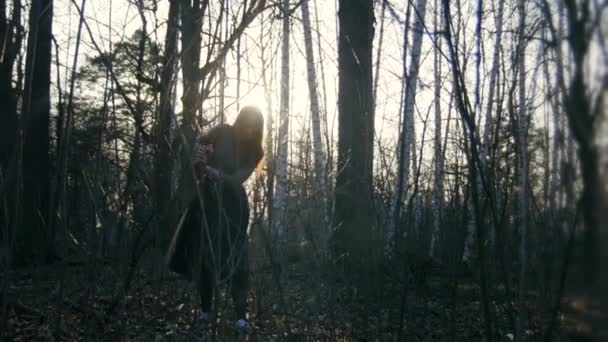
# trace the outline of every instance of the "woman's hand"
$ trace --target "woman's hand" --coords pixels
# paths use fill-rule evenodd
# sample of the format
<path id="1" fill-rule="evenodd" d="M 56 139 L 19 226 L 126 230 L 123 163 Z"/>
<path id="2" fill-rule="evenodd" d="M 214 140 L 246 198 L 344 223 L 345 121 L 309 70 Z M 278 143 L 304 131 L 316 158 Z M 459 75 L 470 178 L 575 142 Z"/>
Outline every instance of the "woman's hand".
<path id="1" fill-rule="evenodd" d="M 222 180 L 222 176 L 220 172 L 216 169 L 210 166 L 206 166 L 206 172 L 207 176 L 210 180 L 218 182 Z"/>
<path id="2" fill-rule="evenodd" d="M 207 165 L 209 158 L 210 154 L 213 153 L 213 145 L 209 144 L 203 144 L 199 142 L 197 142 L 194 147 L 193 149 L 192 156 L 192 161 L 193 165 L 201 164 L 203 165 Z"/>

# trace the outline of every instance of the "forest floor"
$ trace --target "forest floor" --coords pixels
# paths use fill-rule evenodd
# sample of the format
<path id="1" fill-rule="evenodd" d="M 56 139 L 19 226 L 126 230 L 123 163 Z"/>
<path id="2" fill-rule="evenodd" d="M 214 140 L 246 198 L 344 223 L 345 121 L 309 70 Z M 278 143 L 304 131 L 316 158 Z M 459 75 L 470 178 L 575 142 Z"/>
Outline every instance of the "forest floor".
<path id="1" fill-rule="evenodd" d="M 7 299 L 3 303 L 5 334 L 9 341 L 194 341 L 199 340 L 236 341 L 240 340 L 265 341 L 481 341 L 484 327 L 480 307 L 478 287 L 470 280 L 445 279 L 436 277 L 427 279 L 422 286 L 408 284 L 404 286 L 395 280 L 385 279 L 381 290 L 363 295 L 309 270 L 308 265 L 293 264 L 284 271 L 279 287 L 270 268 L 253 273 L 249 306 L 253 331 L 246 335 L 235 330 L 230 302 L 223 294 L 215 303 L 220 308 L 216 323 L 205 332 L 194 328 L 198 299 L 193 285 L 171 274 L 164 276 L 161 281 L 155 281 L 152 272 L 140 270 L 125 295 L 117 295 L 123 286 L 123 280 L 118 276 L 126 271 L 107 266 L 92 267 L 66 266 L 60 271 L 51 266 L 27 270 L 12 271 L 8 276 L 4 292 Z M 497 299 L 492 304 L 496 334 L 495 341 L 508 341 L 512 339 L 507 303 Z M 542 337 L 537 313 L 530 309 L 530 337 Z M 122 298 L 112 312 L 107 311 L 117 298 Z"/>

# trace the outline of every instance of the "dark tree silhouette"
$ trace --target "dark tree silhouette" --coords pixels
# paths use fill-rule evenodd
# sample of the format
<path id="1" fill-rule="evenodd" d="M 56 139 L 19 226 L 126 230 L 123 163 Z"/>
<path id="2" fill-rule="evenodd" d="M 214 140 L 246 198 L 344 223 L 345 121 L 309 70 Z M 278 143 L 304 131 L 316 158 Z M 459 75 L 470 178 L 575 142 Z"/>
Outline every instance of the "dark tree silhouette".
<path id="1" fill-rule="evenodd" d="M 49 140 L 50 94 L 51 50 L 53 0 L 34 0 L 31 4 L 29 19 L 29 30 L 23 101 L 23 162 L 22 166 L 23 196 L 23 214 L 22 223 L 17 233 L 17 262 L 33 259 L 47 258 L 51 247 L 49 243 L 52 239 L 53 234 L 48 230 L 49 214 L 48 210 L 49 188 Z"/>
<path id="2" fill-rule="evenodd" d="M 335 213 L 334 222 L 337 228 L 333 237 L 335 252 L 338 257 L 344 256 L 345 267 L 356 259 L 365 260 L 370 257 L 370 239 L 371 225 L 373 224 L 371 207 L 372 199 L 373 122 L 372 71 L 372 44 L 374 33 L 373 0 L 340 0 L 339 5 L 339 45 L 338 49 L 339 77 L 339 132 L 335 203 Z"/>
<path id="3" fill-rule="evenodd" d="M 8 165 L 14 146 L 17 125 L 16 104 L 16 90 L 13 85 L 13 70 L 18 52 L 21 47 L 22 34 L 20 25 L 21 9 L 19 1 L 16 2 L 11 19 L 7 18 L 6 13 L 6 0 L 0 1 L 0 45 L 4 48 L 0 54 L 0 102 L 3 107 L 0 117 L 0 177 L 6 177 Z"/>

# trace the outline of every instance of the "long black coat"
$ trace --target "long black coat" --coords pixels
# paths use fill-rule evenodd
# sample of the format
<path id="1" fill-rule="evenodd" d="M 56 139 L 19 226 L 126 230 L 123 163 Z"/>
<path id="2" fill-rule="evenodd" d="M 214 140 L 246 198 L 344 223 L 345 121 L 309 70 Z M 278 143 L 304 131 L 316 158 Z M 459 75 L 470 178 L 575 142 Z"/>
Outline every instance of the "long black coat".
<path id="1" fill-rule="evenodd" d="M 247 229 L 249 217 L 248 199 L 243 186 L 228 182 L 216 181 L 205 178 L 199 184 L 199 191 L 202 196 L 200 202 L 198 196 L 193 200 L 175 232 L 168 256 L 168 263 L 170 270 L 183 275 L 189 279 L 193 279 L 197 273 L 220 272 L 220 279 L 230 277 L 236 272 L 246 272 L 247 266 Z"/>

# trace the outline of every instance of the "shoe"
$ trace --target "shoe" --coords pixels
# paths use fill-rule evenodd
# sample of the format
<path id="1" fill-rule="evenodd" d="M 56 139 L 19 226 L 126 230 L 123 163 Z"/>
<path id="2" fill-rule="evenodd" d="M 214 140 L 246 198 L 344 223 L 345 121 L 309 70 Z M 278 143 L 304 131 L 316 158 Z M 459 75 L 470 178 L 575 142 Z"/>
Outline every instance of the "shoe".
<path id="1" fill-rule="evenodd" d="M 235 328 L 239 331 L 246 333 L 247 333 L 251 332 L 252 328 L 250 324 L 247 320 L 243 319 L 240 319 L 235 322 Z"/>

